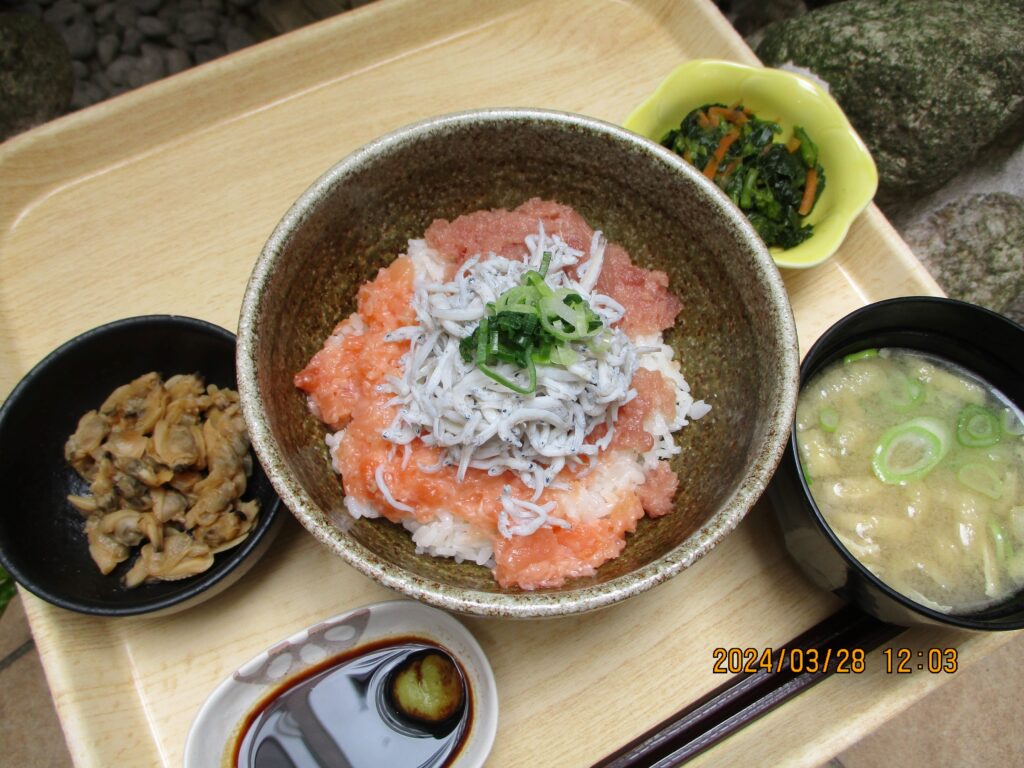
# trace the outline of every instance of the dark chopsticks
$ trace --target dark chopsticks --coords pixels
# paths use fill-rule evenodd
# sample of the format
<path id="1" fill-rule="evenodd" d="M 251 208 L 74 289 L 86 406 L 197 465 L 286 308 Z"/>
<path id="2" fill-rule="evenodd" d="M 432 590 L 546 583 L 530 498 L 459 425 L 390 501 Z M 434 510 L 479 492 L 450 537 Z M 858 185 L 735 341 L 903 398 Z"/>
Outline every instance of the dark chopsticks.
<path id="1" fill-rule="evenodd" d="M 784 702 L 834 673 L 836 666 L 834 659 L 823 671 L 793 671 L 789 661 L 793 650 L 804 651 L 796 657 L 805 660 L 809 651 L 816 650 L 819 658 L 832 657 L 830 653 L 840 649 L 871 651 L 900 633 L 906 628 L 883 623 L 853 607 L 846 607 L 777 650 L 771 657 L 785 659 L 778 669 L 739 674 L 614 753 L 597 762 L 593 768 L 665 768 L 682 764 Z"/>

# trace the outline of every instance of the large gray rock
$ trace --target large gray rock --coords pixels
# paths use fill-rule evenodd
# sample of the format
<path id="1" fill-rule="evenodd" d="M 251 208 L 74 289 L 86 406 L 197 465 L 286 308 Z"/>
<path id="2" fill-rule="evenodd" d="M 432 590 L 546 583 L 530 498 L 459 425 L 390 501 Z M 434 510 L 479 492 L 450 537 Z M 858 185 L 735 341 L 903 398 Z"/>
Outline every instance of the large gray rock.
<path id="1" fill-rule="evenodd" d="M 70 54 L 62 38 L 44 22 L 27 14 L 15 13 L 0 13 L 0 141 L 39 124 L 58 117 L 66 112 L 72 96 L 73 78 Z"/>
<path id="2" fill-rule="evenodd" d="M 1020 0 L 848 0 L 767 27 L 756 52 L 767 66 L 778 66 L 788 62 L 810 69 L 830 84 L 831 91 L 873 153 L 881 179 L 878 200 L 882 205 L 937 188 L 970 163 L 992 140 L 1009 135 L 1024 135 L 1024 2 Z"/>
<path id="3" fill-rule="evenodd" d="M 1020 323 L 1024 323 L 1024 198 L 1002 192 L 964 197 L 933 212 L 904 230 L 903 237 L 936 280 L 951 297 L 975 303 L 1004 314 Z"/>

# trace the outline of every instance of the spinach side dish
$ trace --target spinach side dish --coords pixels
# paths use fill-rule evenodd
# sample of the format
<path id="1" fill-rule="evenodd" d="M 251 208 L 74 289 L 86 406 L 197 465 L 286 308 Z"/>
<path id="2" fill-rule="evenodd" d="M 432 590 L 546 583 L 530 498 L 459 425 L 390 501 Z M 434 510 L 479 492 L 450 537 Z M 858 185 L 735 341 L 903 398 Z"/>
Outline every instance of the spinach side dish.
<path id="1" fill-rule="evenodd" d="M 798 245 L 813 234 L 813 227 L 802 220 L 811 213 L 825 186 L 824 170 L 818 162 L 818 148 L 801 127 L 795 127 L 792 137 L 785 144 L 774 140 L 783 130 L 777 123 L 759 118 L 743 105 L 707 104 L 688 113 L 677 129 L 669 130 L 660 143 L 680 155 L 718 185 L 743 212 L 769 247 L 789 248 Z"/>

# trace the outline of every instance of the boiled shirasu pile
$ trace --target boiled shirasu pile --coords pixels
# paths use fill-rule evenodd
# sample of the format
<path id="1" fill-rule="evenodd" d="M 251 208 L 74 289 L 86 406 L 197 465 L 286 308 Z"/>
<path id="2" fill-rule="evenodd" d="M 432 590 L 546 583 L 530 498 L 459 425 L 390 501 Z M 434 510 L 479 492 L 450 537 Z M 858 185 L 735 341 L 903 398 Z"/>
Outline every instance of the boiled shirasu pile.
<path id="1" fill-rule="evenodd" d="M 569 522 L 549 515 L 555 503 L 537 504 L 545 487 L 556 487 L 555 478 L 568 462 L 582 475 L 589 470 L 589 462 L 612 441 L 619 409 L 637 395 L 630 385 L 637 367 L 638 349 L 622 331 L 612 326 L 624 315 L 624 308 L 610 297 L 593 292 L 603 264 L 606 241 L 600 232 L 594 232 L 588 259 L 580 265 L 584 252 L 572 248 L 556 235 L 548 236 L 541 225 L 538 232 L 525 238 L 529 254 L 523 261 L 493 255 L 475 256 L 463 263 L 451 282 L 443 283 L 417 278 L 413 301 L 418 324 L 392 330 L 385 338 L 392 342 L 410 342 L 410 350 L 402 357 L 403 375 L 388 377 L 387 389 L 395 395 L 388 403 L 399 407 L 383 438 L 405 448 L 402 466 L 407 466 L 413 439 L 444 449 L 439 464 L 419 467 L 426 472 L 437 472 L 444 466 L 457 466 L 457 478 L 461 483 L 468 469 L 484 470 L 493 476 L 514 472 L 533 493 L 531 501 L 515 498 L 507 485 L 500 501 L 499 530 L 504 537 L 529 535 L 544 525 L 569 527 Z M 486 313 L 486 305 L 521 282 L 527 270 L 539 270 L 546 252 L 551 256 L 544 282 L 554 290 L 566 288 L 578 293 L 602 320 L 603 328 L 596 338 L 569 343 L 578 358 L 570 365 L 537 365 L 537 389 L 530 395 L 518 394 L 483 373 L 460 356 L 459 341 L 471 335 Z M 498 363 L 497 370 L 508 379 L 521 383 L 525 373 L 512 363 Z M 380 490 L 392 506 L 408 510 L 407 505 L 394 502 L 379 470 L 375 479 Z M 593 443 L 584 440 L 601 423 L 607 431 Z M 577 266 L 575 281 L 565 269 Z"/>

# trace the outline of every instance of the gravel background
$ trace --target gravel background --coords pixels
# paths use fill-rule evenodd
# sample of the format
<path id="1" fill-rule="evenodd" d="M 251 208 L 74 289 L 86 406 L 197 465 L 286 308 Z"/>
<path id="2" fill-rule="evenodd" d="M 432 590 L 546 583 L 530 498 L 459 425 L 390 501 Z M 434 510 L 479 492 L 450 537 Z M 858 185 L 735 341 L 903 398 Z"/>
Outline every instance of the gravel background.
<path id="1" fill-rule="evenodd" d="M 60 34 L 68 48 L 74 80 L 69 111 L 76 110 L 238 50 L 270 36 L 271 32 L 254 13 L 255 0 L 24 0 L 11 6 L 11 10 L 25 13 L 41 20 Z"/>

